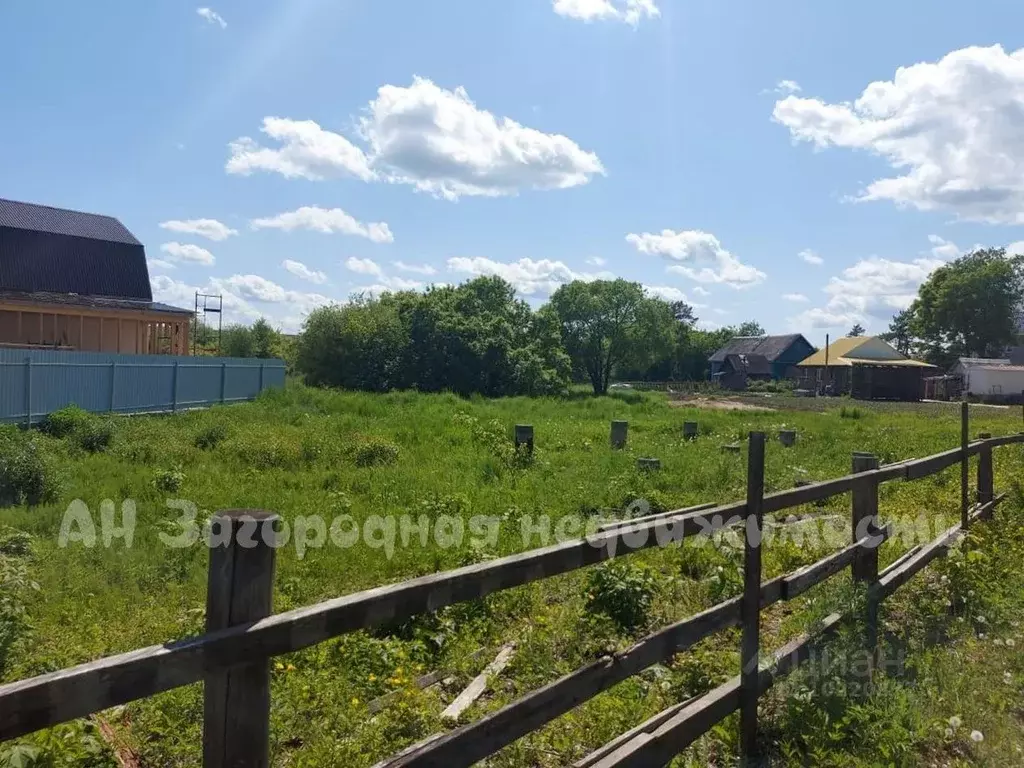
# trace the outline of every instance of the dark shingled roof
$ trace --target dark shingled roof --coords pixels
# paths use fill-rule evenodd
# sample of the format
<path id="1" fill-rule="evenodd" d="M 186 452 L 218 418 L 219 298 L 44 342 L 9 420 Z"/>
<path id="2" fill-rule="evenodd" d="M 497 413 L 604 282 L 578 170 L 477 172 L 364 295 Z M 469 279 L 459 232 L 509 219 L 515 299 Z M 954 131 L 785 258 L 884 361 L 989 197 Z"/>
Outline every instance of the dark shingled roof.
<path id="1" fill-rule="evenodd" d="M 724 362 L 736 372 L 744 372 L 750 375 L 772 375 L 771 363 L 764 355 L 758 354 L 728 354 Z"/>
<path id="2" fill-rule="evenodd" d="M 709 361 L 719 363 L 724 362 L 727 356 L 732 354 L 761 355 L 771 364 L 788 349 L 797 339 L 801 338 L 801 334 L 790 334 L 788 335 L 735 337 L 711 356 Z"/>
<path id="3" fill-rule="evenodd" d="M 152 295 L 144 247 L 118 220 L 110 217 L 0 199 L 0 290 L 28 293 L 42 292 L 116 298 L 150 302 Z"/>
<path id="4" fill-rule="evenodd" d="M 115 309 L 134 310 L 150 312 L 161 312 L 192 315 L 194 311 L 157 302 L 94 296 L 83 296 L 75 294 L 40 292 L 32 292 L 8 291 L 0 289 L 0 300 L 19 301 L 28 302 L 34 304 L 56 304 L 97 309 Z"/>

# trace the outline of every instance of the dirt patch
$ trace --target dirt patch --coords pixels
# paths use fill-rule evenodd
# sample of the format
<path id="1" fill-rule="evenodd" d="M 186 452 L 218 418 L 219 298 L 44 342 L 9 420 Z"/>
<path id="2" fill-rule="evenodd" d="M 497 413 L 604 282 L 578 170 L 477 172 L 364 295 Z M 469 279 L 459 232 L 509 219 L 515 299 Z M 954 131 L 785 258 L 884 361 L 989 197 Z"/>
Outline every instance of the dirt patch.
<path id="1" fill-rule="evenodd" d="M 684 396 L 669 401 L 669 405 L 675 407 L 692 407 L 705 409 L 746 411 L 757 412 L 773 412 L 775 409 L 737 400 L 725 399 L 715 399 L 699 396 Z"/>

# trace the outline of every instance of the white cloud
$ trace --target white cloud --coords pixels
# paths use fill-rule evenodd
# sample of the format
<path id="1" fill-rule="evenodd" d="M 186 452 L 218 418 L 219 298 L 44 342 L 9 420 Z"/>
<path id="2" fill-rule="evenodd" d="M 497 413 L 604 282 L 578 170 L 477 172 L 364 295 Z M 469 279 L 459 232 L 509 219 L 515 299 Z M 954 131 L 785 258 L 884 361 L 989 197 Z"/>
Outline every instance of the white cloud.
<path id="1" fill-rule="evenodd" d="M 669 302 L 681 301 L 686 303 L 697 310 L 708 306 L 691 300 L 682 290 L 672 286 L 664 286 L 644 285 L 644 289 L 649 296 L 657 297 Z"/>
<path id="2" fill-rule="evenodd" d="M 404 291 L 410 290 L 415 291 L 423 290 L 427 285 L 421 281 L 386 274 L 381 266 L 370 258 L 349 257 L 345 262 L 345 267 L 350 271 L 373 278 L 374 283 L 356 287 L 356 292 L 377 295 L 387 292 Z M 401 262 L 394 262 L 398 268 L 421 274 L 433 274 L 437 271 L 427 266 L 414 268 Z M 432 283 L 436 285 L 444 285 L 439 283 Z"/>
<path id="3" fill-rule="evenodd" d="M 315 206 L 304 206 L 294 211 L 267 218 L 254 219 L 249 224 L 255 230 L 272 228 L 287 231 L 298 229 L 310 230 L 326 234 L 338 233 L 364 237 L 376 243 L 392 243 L 394 238 L 387 224 L 383 222 L 363 224 L 340 208 L 326 209 Z"/>
<path id="4" fill-rule="evenodd" d="M 643 18 L 654 18 L 660 16 L 660 11 L 652 0 L 596 0 L 553 0 L 553 10 L 561 16 L 588 22 L 599 20 L 611 20 L 620 21 L 636 27 Z"/>
<path id="5" fill-rule="evenodd" d="M 392 263 L 395 268 L 401 271 L 424 275 L 434 275 L 437 271 L 433 266 L 426 264 L 419 265 L 415 264 L 409 264 L 402 261 L 394 261 Z"/>
<path id="6" fill-rule="evenodd" d="M 693 292 L 698 295 L 705 297 L 710 296 L 711 292 L 705 288 L 699 285 L 693 287 Z"/>
<path id="7" fill-rule="evenodd" d="M 509 263 L 495 261 L 484 257 L 457 257 L 448 259 L 447 264 L 449 270 L 474 276 L 489 275 L 499 276 L 514 286 L 519 293 L 527 296 L 551 294 L 561 285 L 577 280 L 614 279 L 614 275 L 606 272 L 592 274 L 576 272 L 562 262 L 544 259 L 536 260 L 525 258 Z"/>
<path id="8" fill-rule="evenodd" d="M 257 170 L 277 172 L 289 178 L 322 179 L 348 175 L 365 181 L 378 180 L 412 185 L 417 189 L 451 201 L 463 196 L 510 196 L 524 189 L 562 189 L 581 185 L 606 172 L 596 154 L 585 151 L 566 136 L 536 130 L 478 108 L 462 87 L 446 91 L 427 79 L 416 77 L 409 87 L 383 85 L 358 119 L 358 136 L 366 145 L 365 151 L 344 136 L 321 128 L 316 122 L 272 117 L 264 119 L 263 132 L 282 145 L 277 149 L 263 147 L 247 136 L 231 142 L 227 172 L 247 175 Z"/>
<path id="9" fill-rule="evenodd" d="M 765 273 L 749 265 L 744 264 L 722 246 L 714 235 L 698 230 L 676 232 L 667 229 L 658 234 L 647 233 L 627 235 L 626 240 L 642 253 L 659 255 L 674 262 L 713 263 L 714 267 L 705 266 L 698 269 L 678 264 L 668 267 L 667 272 L 679 274 L 701 283 L 724 284 L 737 289 L 751 287 L 764 281 L 767 277 Z"/>
<path id="10" fill-rule="evenodd" d="M 345 263 L 346 268 L 351 271 L 361 274 L 371 275 L 380 277 L 383 276 L 383 270 L 378 264 L 371 259 L 365 258 L 349 257 Z"/>
<path id="11" fill-rule="evenodd" d="M 249 323 L 264 315 L 274 325 L 288 332 L 294 332 L 299 329 L 306 315 L 315 308 L 333 302 L 331 298 L 319 294 L 288 291 L 257 275 L 234 275 L 228 278 L 212 278 L 202 285 L 192 285 L 163 275 L 152 278 L 151 282 L 155 300 L 183 307 L 193 307 L 195 291 L 223 296 L 224 323 Z"/>
<path id="12" fill-rule="evenodd" d="M 222 241 L 233 235 L 237 235 L 238 231 L 214 219 L 194 219 L 190 220 L 170 220 L 158 224 L 161 228 L 180 233 L 201 236 L 214 241 Z"/>
<path id="13" fill-rule="evenodd" d="M 836 329 L 841 328 L 844 333 L 855 324 L 861 321 L 860 316 L 850 313 L 836 312 L 820 308 L 811 308 L 788 320 L 794 329 Z"/>
<path id="14" fill-rule="evenodd" d="M 242 137 L 228 144 L 231 154 L 225 168 L 229 174 L 249 175 L 255 171 L 268 171 L 278 173 L 286 178 L 302 178 L 313 180 L 350 176 L 365 181 L 373 180 L 376 176 L 369 166 L 369 161 L 364 152 L 342 135 L 325 130 L 312 120 L 300 121 L 276 117 L 265 117 L 263 123 L 262 132 L 282 145 L 277 149 L 264 148 L 250 137 Z"/>
<path id="15" fill-rule="evenodd" d="M 147 258 L 147 264 L 150 270 L 155 269 L 172 269 L 176 268 L 176 265 L 168 261 L 154 258 Z"/>
<path id="16" fill-rule="evenodd" d="M 787 293 L 782 295 L 782 298 L 787 301 L 798 303 L 806 302 L 809 301 L 808 297 L 803 294 L 799 293 Z"/>
<path id="17" fill-rule="evenodd" d="M 885 200 L 923 210 L 950 211 L 964 219 L 993 223 L 1024 224 L 1024 133 L 1019 129 L 1024 111 L 1024 49 L 1009 54 L 999 45 L 985 48 L 972 46 L 951 52 L 938 61 L 898 68 L 892 80 L 870 83 L 855 101 L 834 103 L 791 95 L 775 103 L 773 118 L 788 128 L 795 140 L 810 142 L 820 149 L 832 146 L 865 150 L 885 158 L 898 174 L 871 182 L 859 195 L 858 200 Z"/>
<path id="18" fill-rule="evenodd" d="M 823 258 L 810 249 L 805 249 L 799 252 L 798 257 L 808 264 L 815 265 L 819 265 L 823 264 Z"/>
<path id="19" fill-rule="evenodd" d="M 211 252 L 199 246 L 191 244 L 184 244 L 176 242 L 169 242 L 161 245 L 160 250 L 165 253 L 174 261 L 180 261 L 210 266 L 215 263 L 215 258 Z"/>
<path id="20" fill-rule="evenodd" d="M 796 81 L 785 79 L 778 82 L 775 89 L 777 93 L 786 94 L 791 94 L 799 92 L 803 89 L 801 87 Z"/>
<path id="21" fill-rule="evenodd" d="M 200 7 L 196 9 L 197 14 L 211 24 L 217 24 L 223 29 L 227 27 L 227 23 L 222 16 L 210 8 L 206 7 Z"/>
<path id="22" fill-rule="evenodd" d="M 295 260 L 286 259 L 282 262 L 282 266 L 290 273 L 302 279 L 315 284 L 323 284 L 327 282 L 327 275 L 321 271 L 312 270 L 303 263 Z"/>
<path id="23" fill-rule="evenodd" d="M 930 236 L 932 247 L 930 254 L 910 261 L 897 261 L 873 256 L 860 260 L 829 280 L 823 290 L 829 299 L 824 307 L 809 309 L 790 319 L 791 325 L 796 329 L 808 326 L 815 328 L 838 328 L 859 323 L 869 326 L 873 322 L 886 325 L 894 314 L 907 308 L 917 296 L 919 287 L 933 271 L 963 252 L 955 245 L 935 236 Z"/>
<path id="24" fill-rule="evenodd" d="M 380 88 L 376 99 L 370 102 L 365 116 L 360 119 L 360 132 L 370 146 L 374 167 L 384 173 L 390 181 L 410 184 L 420 190 L 451 200 L 464 196 L 494 196 L 514 194 L 523 188 L 550 189 L 567 188 L 586 184 L 593 175 L 604 174 L 604 169 L 596 155 L 583 150 L 569 138 L 525 127 L 509 118 L 496 118 L 492 113 L 478 108 L 463 87 L 448 92 L 425 78 L 415 77 L 410 87 L 387 85 Z"/>
<path id="25" fill-rule="evenodd" d="M 946 259 L 948 260 L 955 259 L 962 255 L 962 252 L 956 244 L 946 240 L 936 235 L 929 235 L 928 238 L 932 245 L 930 251 L 933 256 L 938 259 Z"/>
<path id="26" fill-rule="evenodd" d="M 586 262 L 588 265 L 600 267 L 606 265 L 607 261 L 605 258 L 593 256 L 586 259 Z"/>
<path id="27" fill-rule="evenodd" d="M 425 288 L 426 284 L 422 282 L 399 277 L 389 276 L 381 276 L 380 281 L 376 283 L 357 287 L 355 292 L 370 294 L 376 296 L 386 292 L 409 291 L 419 291 Z"/>
<path id="28" fill-rule="evenodd" d="M 1024 255 L 1024 241 L 1017 241 L 1006 245 L 1006 251 L 1007 255 Z"/>

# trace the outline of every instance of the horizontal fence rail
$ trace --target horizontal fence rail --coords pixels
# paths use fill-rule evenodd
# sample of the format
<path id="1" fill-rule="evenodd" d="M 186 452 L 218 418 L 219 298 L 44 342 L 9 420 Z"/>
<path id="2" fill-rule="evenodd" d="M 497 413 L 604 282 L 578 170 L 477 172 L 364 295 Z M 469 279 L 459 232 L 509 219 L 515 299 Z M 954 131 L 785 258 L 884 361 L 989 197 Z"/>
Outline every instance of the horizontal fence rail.
<path id="1" fill-rule="evenodd" d="M 738 625 L 744 631 L 746 655 L 756 659 L 759 645 L 753 624 L 765 607 L 797 597 L 847 568 L 868 587 L 868 625 L 876 620 L 877 604 L 951 547 L 972 523 L 988 518 L 1005 496 L 993 494 L 991 459 L 992 448 L 1024 442 L 1024 433 L 967 442 L 951 451 L 880 467 L 873 457 L 855 454 L 853 475 L 764 495 L 755 481 L 748 487 L 749 500 L 716 506 L 702 505 L 606 525 L 592 536 L 349 595 L 271 616 L 268 590 L 273 571 L 273 533 L 265 527 L 261 554 L 243 556 L 212 549 L 206 634 L 93 661 L 75 667 L 0 686 L 0 741 L 199 681 L 206 681 L 205 765 L 209 768 L 235 763 L 232 744 L 248 739 L 243 750 L 246 765 L 266 764 L 269 707 L 268 660 L 349 633 L 556 576 L 638 551 L 747 522 L 751 507 L 765 515 L 852 491 L 852 544 L 794 572 L 768 581 L 747 580 L 749 592 L 650 634 L 623 651 L 603 657 L 475 721 L 415 744 L 379 766 L 470 766 L 624 680 L 687 649 L 712 634 Z M 832 615 L 816 631 L 792 641 L 772 655 L 768 667 L 734 679 L 700 697 L 672 707 L 576 764 L 584 766 L 662 765 L 727 715 L 746 706 L 744 752 L 751 753 L 756 742 L 756 700 L 767 688 L 800 664 L 816 643 L 823 642 L 844 621 L 857 618 Z M 930 543 L 912 549 L 879 574 L 877 570 L 877 548 L 892 535 L 891 527 L 878 525 L 878 488 L 883 481 L 919 479 L 962 462 L 979 454 L 977 504 L 962 510 L 963 519 Z M 268 513 L 240 510 L 217 515 L 234 527 L 241 518 L 269 527 Z M 760 566 L 760 537 L 745 536 L 745 563 Z M 258 600 L 251 586 L 235 588 L 240 566 L 223 563 L 249 563 L 245 584 L 261 583 Z M 752 434 L 752 465 L 763 472 L 763 454 L 754 450 L 763 439 Z M 744 610 L 744 601 L 756 598 L 754 610 Z M 236 688 L 244 683 L 248 694 L 240 700 Z M 238 547 L 233 536 L 227 550 Z"/>
<path id="2" fill-rule="evenodd" d="M 283 386 L 285 381 L 285 363 L 278 359 L 221 358 L 196 356 L 137 355 L 46 350 L 0 348 L 0 422 L 35 424 L 50 413 L 72 404 L 92 412 L 131 413 L 169 412 L 254 399 L 264 389 Z"/>

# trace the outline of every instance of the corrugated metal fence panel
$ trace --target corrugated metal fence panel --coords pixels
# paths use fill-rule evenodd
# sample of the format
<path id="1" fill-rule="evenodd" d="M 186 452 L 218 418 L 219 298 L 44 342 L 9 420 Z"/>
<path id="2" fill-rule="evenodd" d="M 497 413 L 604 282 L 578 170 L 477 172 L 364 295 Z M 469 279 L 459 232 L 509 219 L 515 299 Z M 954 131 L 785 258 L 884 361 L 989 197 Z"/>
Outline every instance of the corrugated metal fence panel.
<path id="1" fill-rule="evenodd" d="M 204 357 L 137 355 L 0 348 L 0 421 L 15 422 L 38 421 L 49 413 L 72 403 L 93 412 L 112 411 L 123 413 L 165 411 L 252 399 L 264 389 L 283 386 L 285 381 L 285 363 L 277 359 L 264 360 Z M 31 413 L 26 412 L 31 391 Z"/>

